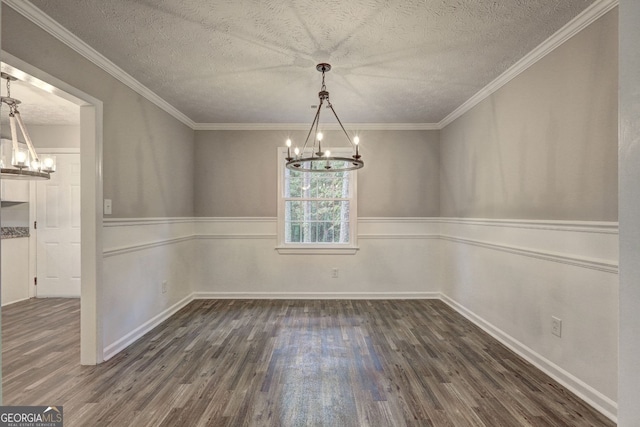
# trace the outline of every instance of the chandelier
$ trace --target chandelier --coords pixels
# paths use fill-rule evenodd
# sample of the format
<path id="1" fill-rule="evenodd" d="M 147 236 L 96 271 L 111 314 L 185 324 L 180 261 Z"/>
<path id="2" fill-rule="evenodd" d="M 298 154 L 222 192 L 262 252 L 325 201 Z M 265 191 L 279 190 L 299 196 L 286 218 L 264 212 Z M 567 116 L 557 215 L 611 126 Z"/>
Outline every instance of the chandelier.
<path id="1" fill-rule="evenodd" d="M 331 65 L 326 63 L 321 63 L 316 66 L 317 71 L 322 72 L 322 84 L 321 89 L 318 95 L 320 101 L 314 118 L 302 148 L 295 147 L 293 157 L 291 154 L 291 147 L 292 143 L 290 139 L 286 140 L 287 150 L 286 165 L 287 169 L 308 172 L 342 172 L 354 170 L 362 168 L 364 164 L 359 153 L 359 137 L 355 136 L 352 140 L 336 113 L 329 99 L 329 93 L 326 89 L 325 80 L 325 73 L 331 70 Z M 325 102 L 327 107 L 331 110 L 351 147 L 354 151 L 354 155 L 350 157 L 332 156 L 329 150 L 323 151 L 322 147 L 323 139 L 323 134 L 318 130 L 320 119 L 321 110 Z M 310 143 L 310 135 L 315 135 Z"/>
<path id="2" fill-rule="evenodd" d="M 22 101 L 11 97 L 10 86 L 10 82 L 18 79 L 3 72 L 0 77 L 6 80 L 7 96 L 1 96 L 1 102 L 8 105 L 11 136 L 11 143 L 10 147 L 0 146 L 0 174 L 2 178 L 9 179 L 31 179 L 35 180 L 46 179 L 50 179 L 50 174 L 56 171 L 56 159 L 52 156 L 47 156 L 40 161 L 19 111 L 18 106 Z M 26 144 L 19 142 L 17 132 L 16 124 L 18 125 L 26 143 Z"/>

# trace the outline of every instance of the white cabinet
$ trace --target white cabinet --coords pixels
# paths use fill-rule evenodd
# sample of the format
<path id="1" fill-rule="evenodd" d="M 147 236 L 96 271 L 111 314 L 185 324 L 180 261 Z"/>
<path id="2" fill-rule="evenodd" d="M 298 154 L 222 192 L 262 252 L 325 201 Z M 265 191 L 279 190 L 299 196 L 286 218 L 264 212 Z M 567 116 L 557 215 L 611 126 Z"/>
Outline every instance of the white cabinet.
<path id="1" fill-rule="evenodd" d="M 1 267 L 1 278 L 2 284 L 1 291 L 2 305 L 24 300 L 29 298 L 29 277 L 28 266 L 29 238 L 15 238 L 13 239 L 1 239 L 2 248 Z"/>
<path id="2" fill-rule="evenodd" d="M 20 180 L 2 179 L 0 182 L 0 199 L 4 201 L 14 201 L 29 202 L 29 181 L 25 180 Z"/>

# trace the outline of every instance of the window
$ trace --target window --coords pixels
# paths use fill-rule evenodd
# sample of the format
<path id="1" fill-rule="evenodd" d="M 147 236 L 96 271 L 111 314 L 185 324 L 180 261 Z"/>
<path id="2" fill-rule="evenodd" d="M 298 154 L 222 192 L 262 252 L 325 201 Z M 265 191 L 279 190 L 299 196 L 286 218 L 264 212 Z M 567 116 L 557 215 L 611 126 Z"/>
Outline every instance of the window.
<path id="1" fill-rule="evenodd" d="M 356 220 L 357 216 L 356 197 L 356 185 L 357 173 L 353 171 L 347 172 L 306 172 L 289 170 L 285 166 L 286 148 L 279 148 L 278 153 L 278 226 L 279 244 L 278 249 L 280 253 L 353 253 L 357 250 L 356 241 Z M 342 154 L 340 149 L 331 149 L 331 153 Z M 345 151 L 344 156 L 351 156 L 350 151 Z"/>

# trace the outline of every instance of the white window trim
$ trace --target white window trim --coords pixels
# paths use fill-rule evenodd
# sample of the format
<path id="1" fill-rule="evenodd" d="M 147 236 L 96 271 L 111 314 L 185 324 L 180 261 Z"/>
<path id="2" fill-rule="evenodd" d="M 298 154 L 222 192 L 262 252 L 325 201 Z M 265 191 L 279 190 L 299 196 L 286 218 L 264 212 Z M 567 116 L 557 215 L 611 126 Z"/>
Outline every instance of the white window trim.
<path id="1" fill-rule="evenodd" d="M 275 249 L 281 254 L 302 254 L 335 255 L 341 254 L 348 255 L 354 255 L 359 249 L 357 242 L 357 171 L 351 171 L 351 178 L 349 183 L 351 187 L 350 212 L 350 232 L 348 244 L 334 243 L 311 244 L 289 243 L 285 243 L 284 239 L 285 233 L 284 217 L 285 209 L 284 185 L 285 160 L 287 153 L 287 147 L 277 147 L 277 154 L 278 174 L 277 185 L 277 245 Z M 352 156 L 351 150 L 343 148 L 327 148 L 333 153 L 337 155 Z"/>

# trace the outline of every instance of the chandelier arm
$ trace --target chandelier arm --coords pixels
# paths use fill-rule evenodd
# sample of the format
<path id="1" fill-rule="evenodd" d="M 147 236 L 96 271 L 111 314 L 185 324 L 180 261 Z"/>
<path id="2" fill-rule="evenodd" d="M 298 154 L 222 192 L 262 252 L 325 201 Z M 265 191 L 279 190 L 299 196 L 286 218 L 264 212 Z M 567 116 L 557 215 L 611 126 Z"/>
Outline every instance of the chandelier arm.
<path id="1" fill-rule="evenodd" d="M 350 143 L 353 148 L 354 144 L 351 139 L 349 135 L 346 131 L 342 123 L 330 102 L 328 102 L 328 105 L 333 113 L 336 119 L 344 133 Z"/>
<path id="2" fill-rule="evenodd" d="M 302 154 L 304 157 L 304 152 L 307 146 L 309 138 L 313 130 L 315 124 L 317 130 L 317 125 L 316 125 L 319 121 L 320 113 L 322 105 L 322 100 L 320 100 L 320 103 L 317 110 L 313 121 L 310 128 L 304 144 L 302 150 Z M 314 139 L 314 145 L 313 143 L 312 152 L 315 147 L 315 137 Z"/>
<path id="3" fill-rule="evenodd" d="M 15 110 L 16 119 L 23 134 L 28 148 L 34 161 L 39 162 L 39 159 L 32 143 L 32 141 L 22 119 L 19 111 Z"/>
<path id="4" fill-rule="evenodd" d="M 10 127 L 12 140 L 12 144 L 13 152 L 14 154 L 18 152 L 18 142 L 17 138 L 16 121 L 13 111 L 12 110 L 9 116 L 10 122 Z"/>
<path id="5" fill-rule="evenodd" d="M 317 151 L 318 156 L 321 156 L 321 142 L 318 138 L 318 128 L 320 120 L 321 110 L 323 103 L 324 99 L 320 98 L 320 102 L 318 108 L 317 116 L 317 120 L 315 122 L 314 143 L 312 153 L 312 158 L 314 155 L 315 147 L 315 143 L 317 140 L 318 144 L 318 153 Z M 312 126 L 313 128 L 313 124 L 312 122 Z"/>

